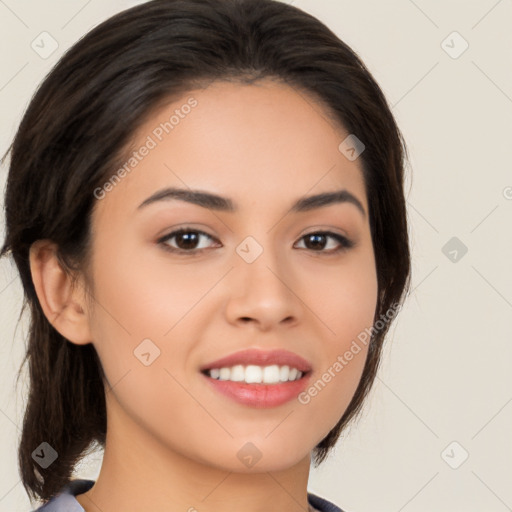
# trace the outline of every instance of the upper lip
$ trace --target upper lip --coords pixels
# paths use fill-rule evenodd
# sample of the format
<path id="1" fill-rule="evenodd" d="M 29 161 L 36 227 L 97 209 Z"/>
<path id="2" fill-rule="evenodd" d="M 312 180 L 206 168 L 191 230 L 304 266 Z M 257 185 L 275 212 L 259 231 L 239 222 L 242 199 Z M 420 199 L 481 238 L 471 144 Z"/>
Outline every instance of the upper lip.
<path id="1" fill-rule="evenodd" d="M 292 352 L 281 349 L 270 350 L 252 349 L 248 349 L 233 353 L 227 356 L 208 363 L 200 367 L 200 371 L 208 370 L 214 368 L 231 367 L 235 365 L 251 365 L 264 366 L 277 365 L 282 366 L 287 365 L 295 368 L 304 373 L 309 372 L 312 368 L 310 363 L 300 356 Z"/>

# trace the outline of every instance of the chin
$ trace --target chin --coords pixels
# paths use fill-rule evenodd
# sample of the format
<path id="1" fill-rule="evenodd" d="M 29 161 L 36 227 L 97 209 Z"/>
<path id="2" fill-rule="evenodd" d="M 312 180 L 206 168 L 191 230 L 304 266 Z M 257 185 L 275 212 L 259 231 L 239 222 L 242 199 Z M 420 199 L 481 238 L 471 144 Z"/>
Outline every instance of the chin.
<path id="1" fill-rule="evenodd" d="M 298 464 L 308 457 L 308 463 L 309 459 L 310 451 L 304 448 L 304 439 L 297 439 L 297 444 L 283 443 L 276 433 L 271 435 L 277 436 L 272 443 L 269 439 L 259 438 L 252 438 L 238 439 L 229 443 L 218 457 L 213 456 L 208 463 L 221 469 L 238 473 L 261 473 L 270 471 L 275 472 L 286 470 Z"/>

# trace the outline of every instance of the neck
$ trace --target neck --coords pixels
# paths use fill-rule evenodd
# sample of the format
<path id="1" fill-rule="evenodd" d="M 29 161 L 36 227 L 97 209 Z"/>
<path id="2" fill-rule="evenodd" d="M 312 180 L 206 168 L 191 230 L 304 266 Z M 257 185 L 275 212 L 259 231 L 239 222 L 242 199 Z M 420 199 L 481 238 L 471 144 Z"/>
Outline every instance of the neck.
<path id="1" fill-rule="evenodd" d="M 194 460 L 164 444 L 132 421 L 126 415 L 114 414 L 109 410 L 106 443 L 101 470 L 95 484 L 88 492 L 78 495 L 76 499 L 86 512 L 115 512 L 121 510 L 128 512 L 150 511 L 155 512 L 251 512 L 308 512 L 307 487 L 310 465 L 309 455 L 290 468 L 277 471 L 258 471 L 252 469 L 248 472 L 236 472 L 211 465 L 199 460 Z"/>

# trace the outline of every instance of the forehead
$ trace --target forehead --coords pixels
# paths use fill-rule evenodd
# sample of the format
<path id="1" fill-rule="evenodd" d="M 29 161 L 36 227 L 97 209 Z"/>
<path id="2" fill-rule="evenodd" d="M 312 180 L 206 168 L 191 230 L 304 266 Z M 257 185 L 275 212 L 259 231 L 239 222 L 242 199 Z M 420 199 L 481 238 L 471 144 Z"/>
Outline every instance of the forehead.
<path id="1" fill-rule="evenodd" d="M 366 209 L 364 183 L 359 160 L 351 161 L 340 152 L 339 145 L 348 135 L 345 129 L 333 120 L 323 106 L 305 93 L 284 84 L 268 80 L 249 85 L 227 82 L 215 82 L 206 88 L 190 91 L 177 100 L 159 107 L 134 134 L 131 146 L 127 151 L 121 179 L 109 180 L 115 183 L 97 207 L 125 214 L 135 210 L 139 204 L 158 189 L 171 186 L 205 190 L 234 198 L 237 204 L 246 205 L 263 202 L 270 208 L 274 205 L 288 203 L 298 197 L 333 189 L 346 188 L 357 195 Z"/>

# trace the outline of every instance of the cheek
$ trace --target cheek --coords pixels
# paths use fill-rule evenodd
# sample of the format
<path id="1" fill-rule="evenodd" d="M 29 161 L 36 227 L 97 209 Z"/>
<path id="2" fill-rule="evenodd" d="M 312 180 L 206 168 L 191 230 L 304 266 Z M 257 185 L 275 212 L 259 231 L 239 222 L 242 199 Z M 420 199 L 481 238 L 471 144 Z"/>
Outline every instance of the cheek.
<path id="1" fill-rule="evenodd" d="M 326 366 L 312 378 L 307 388 L 298 397 L 298 406 L 304 409 L 307 418 L 315 418 L 313 424 L 307 421 L 303 424 L 316 436 L 315 444 L 321 441 L 341 419 L 354 395 L 360 380 L 367 354 L 367 347 L 361 346 L 356 354 L 352 354 L 350 360 L 342 353 Z"/>
<path id="2" fill-rule="evenodd" d="M 322 365 L 313 374 L 308 387 L 298 398 L 298 402 L 318 418 L 317 425 L 324 424 L 322 435 L 326 435 L 340 419 L 347 408 L 358 386 L 366 361 L 378 296 L 378 285 L 373 252 L 367 250 L 355 254 L 334 272 L 330 269 L 315 273 L 315 292 L 309 291 L 308 297 L 313 310 L 325 328 L 324 333 Z"/>
<path id="3" fill-rule="evenodd" d="M 187 313 L 192 310 L 204 294 L 215 282 L 215 277 L 206 271 L 203 276 L 190 266 L 169 265 L 165 260 L 165 253 L 159 254 L 157 249 L 143 250 L 139 247 L 127 245 L 123 250 L 118 244 L 115 252 L 107 247 L 97 254 L 95 280 L 99 283 L 97 301 L 100 307 L 98 312 L 112 328 L 118 330 L 125 338 L 128 334 L 133 341 L 151 338 L 160 339 L 170 332 Z"/>
<path id="4" fill-rule="evenodd" d="M 201 319 L 202 307 L 208 303 L 208 293 L 219 279 L 219 270 L 215 271 L 204 265 L 200 269 L 193 265 L 169 265 L 166 253 L 155 250 L 143 250 L 111 234 L 111 238 L 98 241 L 94 264 L 94 274 L 97 285 L 94 300 L 95 307 L 90 319 L 94 344 L 111 387 L 122 380 L 133 401 L 143 389 L 166 389 L 172 393 L 172 379 L 165 369 L 174 374 L 176 369 L 191 364 L 189 355 L 199 337 L 194 335 Z M 145 402 L 144 396 L 140 396 L 140 401 Z"/>
<path id="5" fill-rule="evenodd" d="M 305 301 L 325 328 L 325 337 L 327 350 L 332 357 L 333 351 L 344 351 L 359 334 L 372 326 L 376 309 L 378 296 L 378 284 L 374 257 L 371 242 L 366 242 L 361 249 L 347 254 L 345 258 L 334 264 L 324 266 L 316 264 L 315 268 L 305 270 L 306 275 L 313 276 L 304 283 L 302 291 Z"/>
<path id="6" fill-rule="evenodd" d="M 322 440 L 338 422 L 345 412 L 359 384 L 368 354 L 368 348 L 375 309 L 375 300 L 374 287 L 369 283 L 367 288 L 362 287 L 346 288 L 346 295 L 335 297 L 325 298 L 325 317 L 334 333 L 326 334 L 324 341 L 322 363 L 313 373 L 307 388 L 298 397 L 298 403 L 308 411 L 308 416 L 316 418 L 315 425 L 310 430 L 321 429 L 317 441 Z"/>

